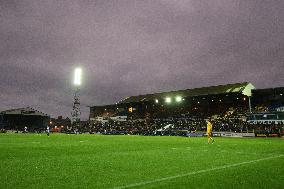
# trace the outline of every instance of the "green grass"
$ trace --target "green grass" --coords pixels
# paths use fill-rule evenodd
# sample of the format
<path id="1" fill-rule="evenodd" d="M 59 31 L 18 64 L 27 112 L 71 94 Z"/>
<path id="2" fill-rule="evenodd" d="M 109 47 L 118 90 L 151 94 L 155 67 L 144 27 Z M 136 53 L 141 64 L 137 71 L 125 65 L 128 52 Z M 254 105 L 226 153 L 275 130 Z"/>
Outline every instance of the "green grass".
<path id="1" fill-rule="evenodd" d="M 49 138 L 45 135 L 29 134 L 0 134 L 0 189 L 12 188 L 32 188 L 36 189 L 43 188 L 112 188 L 150 181 L 151 183 L 134 186 L 129 188 L 161 188 L 165 189 L 180 188 L 267 188 L 284 188 L 284 156 L 279 156 L 284 154 L 284 140 L 279 138 L 217 138 L 214 144 L 208 146 L 206 138 L 164 137 L 120 136 L 76 135 L 52 134 Z M 239 165 L 235 164 L 266 158 L 271 158 Z M 167 179 L 157 182 L 155 180 L 173 176 L 177 178 Z M 180 177 L 179 175 L 193 173 L 191 175 Z M 206 170 L 203 172 L 191 173 L 201 170 Z M 226 165 L 229 167 L 219 168 Z"/>

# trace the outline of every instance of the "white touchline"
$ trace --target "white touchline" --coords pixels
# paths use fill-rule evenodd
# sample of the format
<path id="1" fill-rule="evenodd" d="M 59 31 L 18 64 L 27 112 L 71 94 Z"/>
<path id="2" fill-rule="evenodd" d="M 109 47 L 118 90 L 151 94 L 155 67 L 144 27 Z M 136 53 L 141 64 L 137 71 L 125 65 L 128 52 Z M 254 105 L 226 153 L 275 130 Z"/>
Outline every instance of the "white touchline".
<path id="1" fill-rule="evenodd" d="M 123 186 L 115 187 L 111 189 L 123 189 L 128 188 L 145 185 L 148 184 L 159 182 L 167 180 L 169 180 L 177 178 L 184 177 L 197 174 L 202 173 L 208 172 L 216 170 L 224 169 L 232 167 L 235 167 L 241 165 L 253 163 L 266 160 L 271 159 L 282 157 L 284 156 L 284 155 L 277 155 L 279 156 L 275 156 L 258 159 L 249 161 L 243 162 L 227 165 L 216 167 L 214 168 L 201 170 L 187 173 L 173 176 L 166 177 L 158 179 L 152 180 L 136 183 L 131 184 Z"/>

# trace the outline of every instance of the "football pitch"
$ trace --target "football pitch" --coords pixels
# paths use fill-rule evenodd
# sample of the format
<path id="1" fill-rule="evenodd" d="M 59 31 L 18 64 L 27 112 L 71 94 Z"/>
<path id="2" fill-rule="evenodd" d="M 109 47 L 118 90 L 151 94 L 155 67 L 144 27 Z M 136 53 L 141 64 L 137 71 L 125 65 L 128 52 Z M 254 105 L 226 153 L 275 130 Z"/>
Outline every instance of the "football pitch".
<path id="1" fill-rule="evenodd" d="M 161 188 L 165 189 L 211 188 L 284 188 L 284 140 L 280 138 L 215 138 L 215 143 L 208 145 L 207 138 L 165 137 L 151 136 L 110 136 L 79 134 L 81 135 L 52 134 L 49 138 L 44 134 L 0 134 L 0 189 L 29 188 L 35 189 L 42 188 L 96 188 L 100 189 L 107 188 L 112 189 L 137 188 Z"/>

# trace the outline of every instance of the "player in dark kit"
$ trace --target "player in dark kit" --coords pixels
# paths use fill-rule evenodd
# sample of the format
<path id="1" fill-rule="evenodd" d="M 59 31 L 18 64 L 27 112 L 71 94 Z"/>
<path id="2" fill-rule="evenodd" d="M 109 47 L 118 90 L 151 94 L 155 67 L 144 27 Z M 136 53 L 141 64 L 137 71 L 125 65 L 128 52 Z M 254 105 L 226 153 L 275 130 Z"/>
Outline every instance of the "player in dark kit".
<path id="1" fill-rule="evenodd" d="M 50 134 L 50 129 L 48 125 L 46 130 L 47 134 L 48 138 Z"/>

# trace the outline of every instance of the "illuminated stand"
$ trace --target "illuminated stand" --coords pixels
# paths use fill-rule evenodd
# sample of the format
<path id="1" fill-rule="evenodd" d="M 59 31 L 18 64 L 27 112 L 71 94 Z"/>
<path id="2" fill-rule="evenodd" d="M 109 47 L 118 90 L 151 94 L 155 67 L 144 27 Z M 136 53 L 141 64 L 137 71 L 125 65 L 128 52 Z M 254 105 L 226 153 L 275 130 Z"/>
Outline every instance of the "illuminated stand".
<path id="1" fill-rule="evenodd" d="M 80 103 L 79 94 L 81 82 L 82 69 L 80 68 L 76 68 L 74 74 L 74 84 L 76 88 L 75 90 L 74 97 L 73 108 L 71 113 L 72 117 L 71 121 L 72 125 L 77 126 L 80 124 L 80 117 L 81 113 L 80 108 Z"/>

